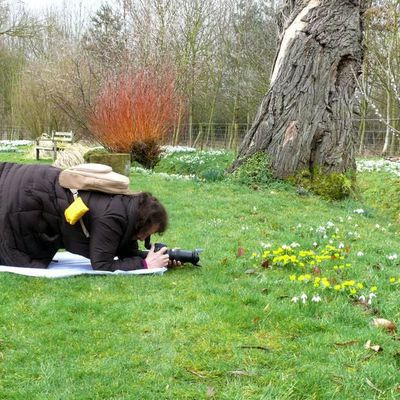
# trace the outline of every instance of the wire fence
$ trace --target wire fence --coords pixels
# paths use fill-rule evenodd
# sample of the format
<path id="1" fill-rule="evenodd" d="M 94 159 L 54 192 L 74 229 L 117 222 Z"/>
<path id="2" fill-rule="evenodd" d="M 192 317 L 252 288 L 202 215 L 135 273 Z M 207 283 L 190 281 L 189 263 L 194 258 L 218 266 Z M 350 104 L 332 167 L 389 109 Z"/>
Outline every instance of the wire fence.
<path id="1" fill-rule="evenodd" d="M 236 151 L 249 129 L 250 124 L 234 124 L 198 123 L 200 124 L 186 125 L 182 126 L 171 135 L 169 145 L 180 145 L 194 147 L 200 149 L 227 149 Z M 378 119 L 366 119 L 363 143 L 358 143 L 357 148 L 359 155 L 381 155 L 384 147 L 387 134 L 387 124 Z M 21 127 L 11 126 L 0 126 L 0 140 L 32 140 L 33 136 L 29 131 Z M 389 130 L 389 140 L 386 154 L 395 156 L 400 155 L 400 143 L 399 136 Z M 354 120 L 353 128 L 358 136 L 359 126 L 359 120 Z M 400 119 L 388 121 L 389 126 L 398 126 L 400 123 Z"/>

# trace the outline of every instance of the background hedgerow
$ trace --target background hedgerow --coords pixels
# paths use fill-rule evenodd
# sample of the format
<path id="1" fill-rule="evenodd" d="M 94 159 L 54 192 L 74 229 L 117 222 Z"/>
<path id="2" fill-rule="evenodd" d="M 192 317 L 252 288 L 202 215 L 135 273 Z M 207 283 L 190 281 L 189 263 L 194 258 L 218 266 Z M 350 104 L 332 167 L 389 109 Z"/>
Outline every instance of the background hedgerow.
<path id="1" fill-rule="evenodd" d="M 400 324 L 400 313 L 398 303 L 400 270 L 398 246 L 400 229 L 394 220 L 368 202 L 368 198 L 329 202 L 312 195 L 304 196 L 278 187 L 255 190 L 231 181 L 208 182 L 201 180 L 179 179 L 179 170 L 172 182 L 166 173 L 141 174 L 132 170 L 131 189 L 150 191 L 164 203 L 170 214 L 170 229 L 159 239 L 169 245 L 188 249 L 202 247 L 201 268 L 186 266 L 168 271 L 164 276 L 144 277 L 80 277 L 56 280 L 36 279 L 0 273 L 0 399 L 112 398 L 175 399 L 397 399 L 399 389 L 399 335 L 373 326 L 372 321 L 379 316 Z M 279 257 L 287 253 L 290 246 L 296 258 L 285 264 L 286 258 L 275 260 L 263 255 L 266 250 Z M 353 280 L 354 285 L 335 290 L 334 285 Z M 364 183 L 369 172 L 359 174 L 359 182 Z M 375 351 L 366 345 L 369 341 L 383 350 Z M 15 155 L 2 153 L 0 159 L 4 161 Z M 369 293 L 376 294 L 369 305 Z M 356 294 L 349 292 L 355 284 Z"/>

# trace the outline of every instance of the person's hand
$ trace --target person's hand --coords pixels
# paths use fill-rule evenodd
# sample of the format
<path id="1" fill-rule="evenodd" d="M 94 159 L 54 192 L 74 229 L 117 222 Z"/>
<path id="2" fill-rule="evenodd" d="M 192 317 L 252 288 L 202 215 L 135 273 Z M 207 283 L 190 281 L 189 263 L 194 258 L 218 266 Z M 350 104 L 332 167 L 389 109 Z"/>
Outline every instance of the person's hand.
<path id="1" fill-rule="evenodd" d="M 162 247 L 159 251 L 155 252 L 154 249 L 154 244 L 152 244 L 150 249 L 145 259 L 146 261 L 147 267 L 148 269 L 155 268 L 167 267 L 168 266 L 170 261 L 167 252 L 167 247 Z"/>
<path id="2" fill-rule="evenodd" d="M 168 263 L 168 267 L 175 267 L 180 266 L 183 264 L 179 261 L 175 260 L 171 260 L 169 259 Z"/>

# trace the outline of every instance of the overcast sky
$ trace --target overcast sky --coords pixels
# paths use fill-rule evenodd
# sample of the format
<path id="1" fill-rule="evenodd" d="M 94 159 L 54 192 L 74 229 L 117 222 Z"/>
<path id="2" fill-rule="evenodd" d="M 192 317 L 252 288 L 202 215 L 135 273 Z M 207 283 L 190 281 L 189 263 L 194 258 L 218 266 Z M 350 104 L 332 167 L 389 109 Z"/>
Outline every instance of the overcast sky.
<path id="1" fill-rule="evenodd" d="M 57 8 L 62 7 L 64 3 L 68 5 L 68 7 L 77 5 L 82 4 L 83 8 L 89 11 L 95 10 L 101 6 L 106 0 L 22 0 L 26 7 L 36 12 L 44 9 L 53 7 Z M 112 3 L 112 1 L 109 2 Z"/>

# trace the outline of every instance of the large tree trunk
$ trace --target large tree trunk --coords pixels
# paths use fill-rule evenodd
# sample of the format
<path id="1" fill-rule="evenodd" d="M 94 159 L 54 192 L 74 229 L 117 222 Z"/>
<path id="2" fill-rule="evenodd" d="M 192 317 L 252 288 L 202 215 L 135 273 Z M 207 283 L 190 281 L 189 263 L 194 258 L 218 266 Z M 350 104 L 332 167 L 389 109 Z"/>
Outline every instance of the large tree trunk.
<path id="1" fill-rule="evenodd" d="M 241 144 L 237 158 L 232 167 L 233 171 L 250 156 L 259 151 L 265 151 L 269 156 L 274 177 L 286 178 L 304 170 L 314 171 L 314 167 L 319 166 L 323 172 L 343 172 L 355 169 L 355 154 L 357 138 L 357 132 L 352 125 L 353 97 L 356 86 L 356 77 L 360 74 L 363 56 L 362 39 L 363 35 L 362 22 L 365 0 L 286 0 L 280 14 L 281 39 L 272 74 L 270 90 L 264 98 L 252 126 Z"/>

